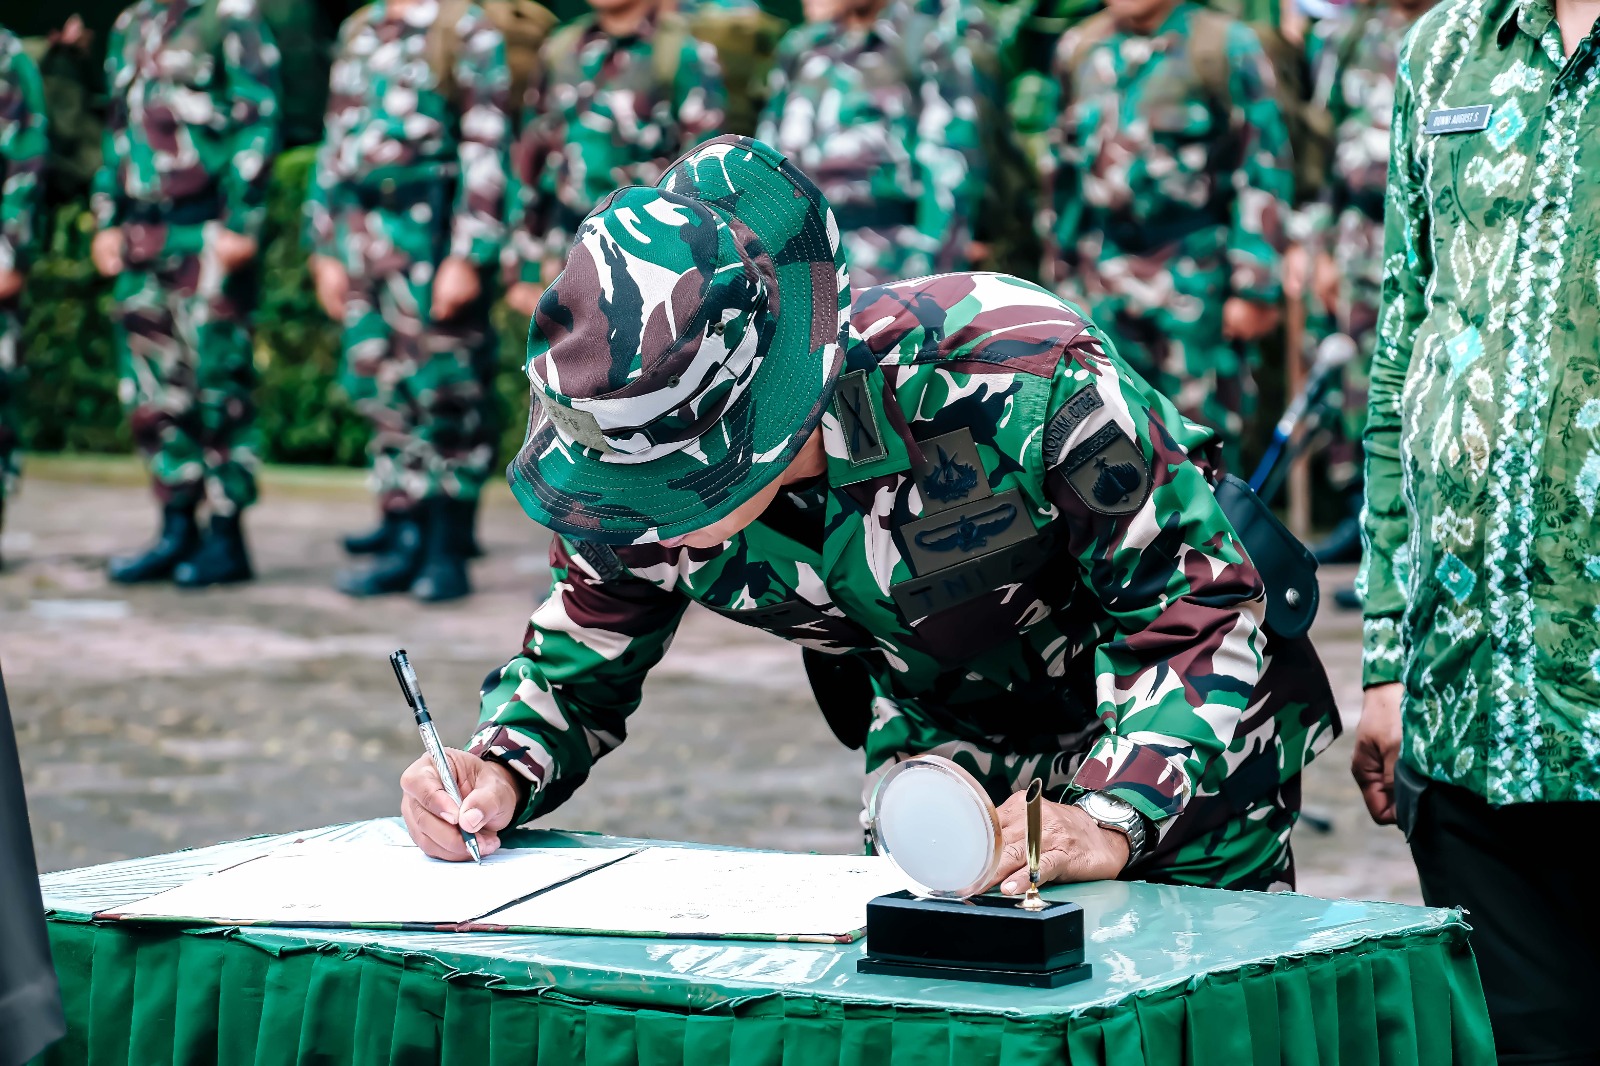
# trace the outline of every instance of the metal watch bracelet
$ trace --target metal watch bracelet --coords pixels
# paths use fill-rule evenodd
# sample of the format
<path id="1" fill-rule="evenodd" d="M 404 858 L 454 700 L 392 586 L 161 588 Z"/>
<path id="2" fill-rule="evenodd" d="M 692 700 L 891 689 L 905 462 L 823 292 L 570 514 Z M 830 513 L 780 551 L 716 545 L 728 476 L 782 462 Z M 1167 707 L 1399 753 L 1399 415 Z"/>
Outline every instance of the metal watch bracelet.
<path id="1" fill-rule="evenodd" d="M 1101 827 L 1122 833 L 1127 837 L 1129 846 L 1128 866 L 1145 855 L 1153 836 L 1153 827 L 1145 816 L 1129 803 L 1115 796 L 1099 791 L 1087 791 L 1073 800 L 1073 804 L 1081 808 Z"/>

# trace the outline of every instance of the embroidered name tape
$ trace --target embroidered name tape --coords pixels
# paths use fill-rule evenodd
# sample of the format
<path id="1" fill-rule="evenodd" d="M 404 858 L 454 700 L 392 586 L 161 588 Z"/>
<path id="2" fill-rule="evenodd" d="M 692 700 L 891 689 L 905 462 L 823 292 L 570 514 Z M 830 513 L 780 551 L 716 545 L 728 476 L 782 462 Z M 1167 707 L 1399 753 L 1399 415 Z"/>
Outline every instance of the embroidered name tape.
<path id="1" fill-rule="evenodd" d="M 1479 132 L 1487 129 L 1492 111 L 1491 105 L 1484 104 L 1458 108 L 1436 109 L 1427 115 L 1423 132 L 1430 135 L 1470 132 Z"/>

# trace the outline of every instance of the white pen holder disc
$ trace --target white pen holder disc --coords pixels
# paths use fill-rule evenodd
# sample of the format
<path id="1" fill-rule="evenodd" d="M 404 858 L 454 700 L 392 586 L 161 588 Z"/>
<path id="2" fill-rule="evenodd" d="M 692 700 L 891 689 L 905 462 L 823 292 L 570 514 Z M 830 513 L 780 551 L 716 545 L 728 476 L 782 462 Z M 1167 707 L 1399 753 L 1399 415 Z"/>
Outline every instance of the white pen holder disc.
<path id="1" fill-rule="evenodd" d="M 984 891 L 999 872 L 1002 844 L 998 814 L 992 801 L 972 775 L 947 758 L 925 754 L 907 759 L 887 771 L 874 790 L 867 810 L 876 849 L 890 858 L 929 897 L 964 898 Z"/>

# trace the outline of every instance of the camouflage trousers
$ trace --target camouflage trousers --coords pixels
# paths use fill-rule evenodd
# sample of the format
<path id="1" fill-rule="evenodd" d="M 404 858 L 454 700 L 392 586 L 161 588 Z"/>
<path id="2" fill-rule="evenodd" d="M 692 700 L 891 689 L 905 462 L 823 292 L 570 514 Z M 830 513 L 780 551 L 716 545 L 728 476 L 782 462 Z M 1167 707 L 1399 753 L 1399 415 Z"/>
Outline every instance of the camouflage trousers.
<path id="1" fill-rule="evenodd" d="M 1307 678 L 1323 676 L 1307 640 L 1286 644 L 1270 659 L 1244 719 L 1239 723 L 1226 753 L 1210 768 L 1186 806 L 1146 857 L 1123 873 L 1124 879 L 1235 889 L 1269 890 L 1295 887 L 1290 835 L 1301 810 L 1300 772 L 1282 773 L 1281 766 L 1303 766 L 1333 742 L 1340 730 L 1336 706 L 1325 679 L 1308 689 Z M 874 720 L 865 743 L 868 773 L 863 793 L 864 809 L 879 778 L 896 763 L 914 754 L 932 753 L 953 760 L 974 776 L 997 804 L 1038 778 L 1043 782 L 1045 798 L 1061 803 L 1071 790 L 1074 777 L 1104 728 L 1097 722 L 1069 735 L 985 735 L 946 715 L 932 713 L 880 696 L 874 704 Z"/>
<path id="2" fill-rule="evenodd" d="M 1341 279 L 1337 305 L 1328 318 L 1328 329 L 1348 335 L 1356 344 L 1357 356 L 1343 368 L 1338 398 L 1340 417 L 1326 455 L 1328 480 L 1333 487 L 1342 491 L 1355 491 L 1362 482 L 1364 460 L 1362 442 L 1366 425 L 1370 368 L 1377 340 L 1377 321 L 1381 303 L 1383 232 L 1382 219 L 1372 220 L 1353 208 L 1342 213 L 1336 225 L 1331 251 Z"/>
<path id="3" fill-rule="evenodd" d="M 1167 258 L 1111 252 L 1097 234 L 1089 234 L 1080 242 L 1077 260 L 1082 266 L 1057 288 L 1060 295 L 1081 305 L 1093 321 L 1109 335 L 1117 351 L 1190 420 L 1218 430 L 1229 469 L 1239 465 L 1239 446 L 1247 420 L 1254 412 L 1256 390 L 1252 372 L 1255 355 L 1252 347 L 1227 341 L 1222 332 L 1222 308 L 1227 298 L 1228 282 L 1226 267 L 1219 265 L 1182 272 Z"/>
<path id="4" fill-rule="evenodd" d="M 22 319 L 16 300 L 0 302 L 0 505 L 15 489 L 20 473 L 20 391 L 22 383 L 21 350 Z"/>
<path id="5" fill-rule="evenodd" d="M 384 510 L 404 510 L 437 495 L 475 501 L 494 460 L 493 380 L 497 354 L 490 322 L 487 286 L 478 300 L 449 321 L 434 321 L 431 314 L 433 274 L 440 252 L 435 227 L 401 212 L 349 210 L 336 216 L 337 233 L 351 284 L 343 323 L 344 387 L 374 428 L 369 447 L 372 483 Z"/>
<path id="6" fill-rule="evenodd" d="M 124 225 L 127 268 L 118 277 L 113 288 L 113 318 L 121 355 L 121 398 L 130 411 L 132 437 L 149 470 L 156 495 L 164 503 L 196 505 L 203 501 L 216 514 L 232 514 L 256 501 L 258 453 L 253 393 L 256 377 L 251 339 L 246 323 L 255 278 L 247 275 L 224 277 L 206 248 L 206 226 Z"/>

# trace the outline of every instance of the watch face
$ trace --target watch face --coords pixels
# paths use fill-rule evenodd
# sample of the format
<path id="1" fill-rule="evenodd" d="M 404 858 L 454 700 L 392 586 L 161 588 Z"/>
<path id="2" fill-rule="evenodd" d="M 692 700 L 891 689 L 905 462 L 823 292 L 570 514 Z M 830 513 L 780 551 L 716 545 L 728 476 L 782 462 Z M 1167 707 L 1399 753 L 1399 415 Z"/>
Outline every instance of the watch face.
<path id="1" fill-rule="evenodd" d="M 1091 816 L 1098 820 L 1117 820 L 1121 817 L 1123 812 L 1113 798 L 1097 792 L 1090 792 L 1083 798 L 1082 805 Z"/>

